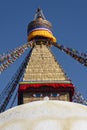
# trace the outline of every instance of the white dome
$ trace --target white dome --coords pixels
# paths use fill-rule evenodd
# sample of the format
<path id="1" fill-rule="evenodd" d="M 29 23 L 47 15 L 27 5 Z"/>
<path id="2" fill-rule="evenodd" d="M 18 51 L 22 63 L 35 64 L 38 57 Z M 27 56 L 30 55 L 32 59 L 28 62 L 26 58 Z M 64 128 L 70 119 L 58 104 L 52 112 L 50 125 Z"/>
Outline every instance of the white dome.
<path id="1" fill-rule="evenodd" d="M 33 102 L 19 106 L 18 106 L 0 114 L 0 130 L 87 130 L 87 107 L 79 104 L 68 102 L 62 101 L 58 101 L 44 100 L 46 101 L 41 101 Z"/>

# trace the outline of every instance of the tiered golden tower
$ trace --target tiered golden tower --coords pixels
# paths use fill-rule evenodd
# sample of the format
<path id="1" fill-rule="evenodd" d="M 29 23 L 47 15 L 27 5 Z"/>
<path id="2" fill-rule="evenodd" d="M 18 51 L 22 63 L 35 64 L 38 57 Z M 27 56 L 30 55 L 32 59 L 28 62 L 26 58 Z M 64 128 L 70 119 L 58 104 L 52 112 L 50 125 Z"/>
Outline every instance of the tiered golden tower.
<path id="1" fill-rule="evenodd" d="M 74 93 L 74 87 L 73 85 L 66 75 L 63 69 L 57 61 L 51 51 L 50 48 L 51 45 L 56 44 L 56 39 L 53 35 L 52 30 L 52 26 L 50 22 L 46 20 L 43 14 L 41 9 L 37 9 L 36 13 L 35 18 L 32 22 L 29 23 L 27 31 L 28 38 L 28 42 L 32 41 L 31 42 L 31 45 L 30 45 L 32 48 L 31 54 L 29 58 L 29 61 L 26 68 L 23 79 L 23 82 L 20 82 L 19 87 L 19 91 L 18 104 L 21 104 L 29 102 L 38 100 L 42 100 L 46 97 L 47 97 L 52 100 L 63 100 L 72 101 L 72 97 Z"/>

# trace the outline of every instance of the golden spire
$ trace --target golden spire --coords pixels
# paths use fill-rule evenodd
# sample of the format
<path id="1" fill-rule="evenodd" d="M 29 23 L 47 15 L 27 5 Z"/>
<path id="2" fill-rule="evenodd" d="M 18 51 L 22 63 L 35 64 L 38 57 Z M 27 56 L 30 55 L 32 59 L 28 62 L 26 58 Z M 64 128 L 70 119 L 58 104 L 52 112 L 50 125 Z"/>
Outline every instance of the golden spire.
<path id="1" fill-rule="evenodd" d="M 28 41 L 29 41 L 38 37 L 40 38 L 41 37 L 47 38 L 51 40 L 52 42 L 56 43 L 56 38 L 53 36 L 52 31 L 52 24 L 47 20 L 46 20 L 44 15 L 41 9 L 39 7 L 36 11 L 36 13 L 33 21 L 32 21 L 28 24 L 27 33 L 28 37 Z"/>

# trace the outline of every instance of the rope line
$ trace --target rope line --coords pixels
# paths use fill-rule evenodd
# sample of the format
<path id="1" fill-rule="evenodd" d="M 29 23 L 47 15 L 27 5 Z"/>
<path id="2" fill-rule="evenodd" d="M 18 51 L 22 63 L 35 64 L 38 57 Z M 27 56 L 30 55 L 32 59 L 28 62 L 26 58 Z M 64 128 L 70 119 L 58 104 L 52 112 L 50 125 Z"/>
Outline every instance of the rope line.
<path id="1" fill-rule="evenodd" d="M 31 42 L 26 43 L 18 48 L 14 49 L 11 53 L 5 54 L 3 54 L 5 55 L 1 57 L 3 58 L 0 58 L 0 73 L 1 73 L 6 69 L 14 62 L 27 50 L 25 49 L 28 49 L 31 43 L 32 45 L 33 41 L 29 41 Z"/>
<path id="2" fill-rule="evenodd" d="M 16 93 L 11 104 L 9 108 L 12 108 L 14 104 L 18 94 L 17 90 Z"/>
<path id="3" fill-rule="evenodd" d="M 87 101 L 82 95 L 79 91 L 75 91 L 75 93 L 73 97 L 73 102 L 74 102 L 85 105 L 87 106 Z"/>
<path id="4" fill-rule="evenodd" d="M 85 53 L 81 53 L 74 49 L 68 48 L 60 44 L 55 44 L 51 43 L 56 47 L 70 56 L 80 63 L 87 67 L 87 54 Z"/>
<path id="5" fill-rule="evenodd" d="M 3 103 L 2 101 L 2 100 L 1 100 L 0 105 L 0 112 L 6 111 L 5 110 L 14 92 L 16 88 L 16 87 L 20 81 L 21 79 L 21 77 L 23 77 L 24 72 L 28 61 L 32 51 L 32 48 L 30 51 L 23 62 L 20 66 L 16 73 L 13 77 L 11 81 L 10 80 L 10 84 L 9 82 L 8 84 L 3 91 L 0 96 L 0 99 L 4 99 L 3 100 Z M 7 91 L 6 89 L 7 87 Z"/>

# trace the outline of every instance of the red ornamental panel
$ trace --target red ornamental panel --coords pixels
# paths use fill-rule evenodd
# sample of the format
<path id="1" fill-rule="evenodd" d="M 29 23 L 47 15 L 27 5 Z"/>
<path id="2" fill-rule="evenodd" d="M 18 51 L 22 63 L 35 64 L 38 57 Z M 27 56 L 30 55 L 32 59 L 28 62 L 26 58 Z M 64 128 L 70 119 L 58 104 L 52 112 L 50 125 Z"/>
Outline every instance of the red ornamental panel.
<path id="1" fill-rule="evenodd" d="M 51 88 L 58 89 L 63 89 L 61 88 L 66 89 L 67 89 L 71 91 L 72 95 L 74 94 L 74 90 L 75 86 L 74 88 L 73 84 L 69 83 L 30 83 L 32 84 L 26 83 L 23 83 L 19 84 L 19 92 L 24 92 L 28 90 L 30 89 L 28 88 L 36 88 L 34 89 L 38 88 L 38 89 L 42 87 L 43 87 L 47 88 L 45 87 L 49 88 L 47 87 Z"/>

